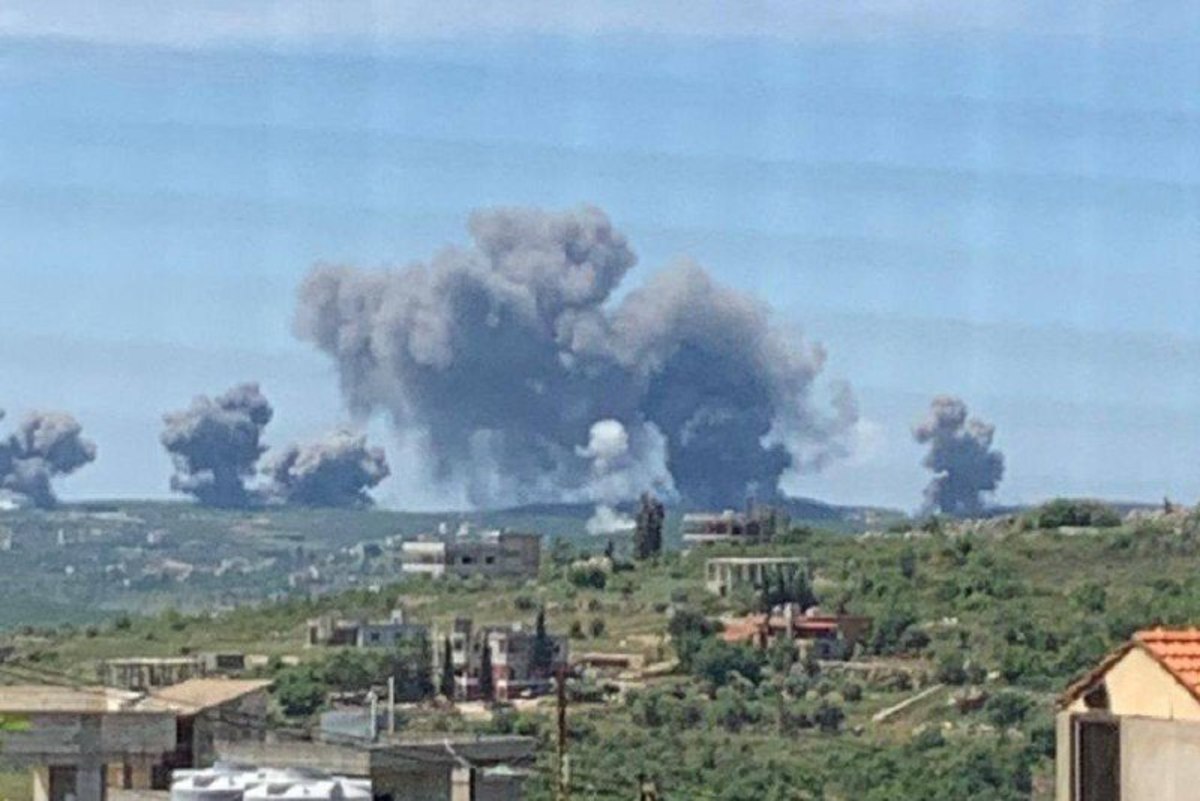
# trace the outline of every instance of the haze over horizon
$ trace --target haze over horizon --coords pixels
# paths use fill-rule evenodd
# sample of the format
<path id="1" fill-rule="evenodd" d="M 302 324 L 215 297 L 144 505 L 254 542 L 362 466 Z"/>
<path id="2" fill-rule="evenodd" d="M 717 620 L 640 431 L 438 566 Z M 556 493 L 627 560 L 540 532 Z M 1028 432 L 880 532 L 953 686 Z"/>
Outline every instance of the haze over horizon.
<path id="1" fill-rule="evenodd" d="M 399 267 L 465 241 L 470 210 L 502 204 L 564 209 L 591 202 L 607 212 L 640 257 L 616 299 L 680 257 L 694 259 L 722 282 L 772 303 L 780 319 L 829 351 L 822 378 L 851 382 L 862 413 L 851 456 L 784 485 L 793 494 L 835 502 L 916 508 L 928 477 L 910 432 L 937 393 L 955 393 L 994 427 L 1008 466 L 996 502 L 1027 502 L 1057 494 L 1191 502 L 1200 496 L 1200 309 L 1200 138 L 1200 10 L 1181 3 L 1003 3 L 851 3 L 845 13 L 804 4 L 759 4 L 729 20 L 718 5 L 596 3 L 586 15 L 541 2 L 514 2 L 469 15 L 457 2 L 376 4 L 202 2 L 157 15 L 139 0 L 89 14 L 90 3 L 18 1 L 0 11 L 0 355 L 6 379 L 0 403 L 15 418 L 31 407 L 69 410 L 99 447 L 99 459 L 57 486 L 62 498 L 168 497 L 171 462 L 157 441 L 163 413 L 246 380 L 259 380 L 278 412 L 267 440 L 276 447 L 328 431 L 347 419 L 333 367 L 290 334 L 298 287 L 315 262 Z M 400 446 L 378 419 L 369 434 L 387 449 L 393 473 L 374 494 L 387 507 L 434 508 L 463 502 L 420 477 L 414 448 Z"/>

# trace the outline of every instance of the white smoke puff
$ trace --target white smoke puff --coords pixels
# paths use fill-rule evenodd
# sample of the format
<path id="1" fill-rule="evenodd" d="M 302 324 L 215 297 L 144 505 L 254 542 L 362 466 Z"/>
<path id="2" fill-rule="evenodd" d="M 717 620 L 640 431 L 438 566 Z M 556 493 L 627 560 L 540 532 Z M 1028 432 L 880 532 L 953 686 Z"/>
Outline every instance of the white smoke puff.
<path id="1" fill-rule="evenodd" d="M 597 506 L 593 514 L 585 524 L 586 531 L 591 535 L 597 536 L 613 534 L 621 534 L 630 533 L 636 528 L 636 522 L 632 517 L 622 514 L 611 506 L 601 504 Z"/>
<path id="2" fill-rule="evenodd" d="M 270 480 L 268 494 L 284 503 L 311 506 L 365 506 L 373 503 L 366 491 L 376 486 L 390 474 L 383 449 L 367 447 L 365 435 L 340 430 L 320 440 L 302 445 L 292 445 L 269 457 L 262 471 Z"/>
<path id="3" fill-rule="evenodd" d="M 593 468 L 598 472 L 607 472 L 610 466 L 629 452 L 629 436 L 623 424 L 618 420 L 607 419 L 595 422 L 589 430 L 589 441 L 587 446 L 577 450 L 580 456 L 593 460 Z"/>
<path id="4" fill-rule="evenodd" d="M 47 508 L 54 506 L 57 500 L 52 487 L 53 478 L 68 474 L 95 460 L 97 452 L 95 444 L 82 436 L 82 428 L 78 421 L 69 414 L 58 412 L 33 412 L 25 417 L 14 433 L 0 442 L 0 489 L 27 498 L 36 506 Z M 5 415 L 0 410 L 0 420 Z"/>
<path id="5" fill-rule="evenodd" d="M 1004 472 L 1004 458 L 1002 453 L 992 449 L 994 426 L 974 418 L 969 419 L 966 404 L 959 398 L 943 395 L 932 400 L 929 417 L 913 429 L 914 439 L 919 443 L 929 445 L 929 451 L 921 463 L 935 474 L 924 492 L 928 510 L 954 515 L 976 515 L 984 510 L 984 494 L 996 490 Z"/>
<path id="6" fill-rule="evenodd" d="M 436 479 L 465 486 L 473 503 L 487 505 L 608 496 L 612 477 L 632 472 L 603 466 L 580 448 L 595 421 L 617 421 L 628 435 L 629 458 L 643 466 L 659 460 L 670 483 L 689 503 L 716 506 L 740 505 L 751 491 L 764 500 L 779 493 L 779 478 L 786 468 L 816 469 L 845 451 L 844 441 L 854 422 L 850 403 L 826 412 L 811 398 L 824 353 L 773 325 L 768 309 L 744 294 L 715 284 L 701 268 L 686 263 L 667 270 L 614 305 L 610 297 L 636 259 L 625 240 L 598 208 L 559 214 L 505 208 L 472 215 L 473 248 L 444 250 L 428 264 L 381 272 L 338 267 L 317 267 L 303 284 L 294 330 L 336 360 L 345 399 L 358 415 L 384 409 L 401 432 L 418 432 L 430 448 L 425 462 Z M 626 498 L 636 497 L 650 485 L 642 482 Z"/>

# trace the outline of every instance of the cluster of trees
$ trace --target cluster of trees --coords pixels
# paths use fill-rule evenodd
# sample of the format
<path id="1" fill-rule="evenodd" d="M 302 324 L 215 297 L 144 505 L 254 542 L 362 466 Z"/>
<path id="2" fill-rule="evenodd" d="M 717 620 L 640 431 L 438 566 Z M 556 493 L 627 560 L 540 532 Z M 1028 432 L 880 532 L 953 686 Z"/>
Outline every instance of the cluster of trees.
<path id="1" fill-rule="evenodd" d="M 819 600 L 812 589 L 807 569 L 785 569 L 778 567 L 766 572 L 762 586 L 759 591 L 760 611 L 769 612 L 776 607 L 788 604 L 794 604 L 802 610 L 806 610 L 819 604 Z"/>
<path id="2" fill-rule="evenodd" d="M 427 638 L 417 637 L 400 642 L 394 649 L 348 649 L 335 651 L 326 658 L 294 666 L 278 667 L 275 674 L 274 695 L 284 713 L 292 717 L 308 716 L 321 709 L 331 692 L 367 692 L 394 679 L 397 701 L 417 701 L 432 697 L 434 690 L 430 644 Z"/>
<path id="3" fill-rule="evenodd" d="M 1081 499 L 1056 498 L 1023 515 L 1021 524 L 1028 529 L 1052 529 L 1066 526 L 1071 527 L 1085 527 L 1108 528 L 1119 526 L 1122 522 L 1120 514 L 1112 507 L 1100 501 Z"/>

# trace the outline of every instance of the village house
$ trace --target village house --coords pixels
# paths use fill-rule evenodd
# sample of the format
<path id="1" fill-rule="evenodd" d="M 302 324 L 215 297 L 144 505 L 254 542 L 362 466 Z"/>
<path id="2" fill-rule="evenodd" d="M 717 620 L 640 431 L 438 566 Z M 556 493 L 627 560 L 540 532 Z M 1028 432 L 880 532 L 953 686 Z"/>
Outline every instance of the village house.
<path id="1" fill-rule="evenodd" d="M 166 749 L 157 760 L 110 760 L 107 765 L 106 786 L 128 790 L 169 790 L 172 771 L 210 766 L 216 758 L 215 743 L 218 739 L 226 741 L 260 741 L 266 738 L 270 680 L 236 680 L 221 678 L 198 678 L 138 696 L 131 708 L 141 713 L 158 713 L 170 715 L 173 722 L 173 747 Z"/>
<path id="2" fill-rule="evenodd" d="M 0 686 L 0 713 L 11 726 L 0 734 L 0 765 L 7 769 L 30 769 L 32 773 L 32 801 L 105 801 L 109 764 L 131 765 L 147 771 L 176 746 L 176 715 L 166 710 L 140 708 L 141 693 L 101 687 L 69 687 L 38 685 Z"/>
<path id="3" fill-rule="evenodd" d="M 489 648 L 496 701 L 544 693 L 551 687 L 554 673 L 568 664 L 568 642 L 566 636 L 547 634 L 552 650 L 552 661 L 548 669 L 539 669 L 534 663 L 536 631 L 517 623 L 504 626 L 489 626 L 475 627 L 470 619 L 458 618 L 449 635 L 457 698 L 468 700 L 479 698 L 479 680 L 483 664 L 483 649 Z M 440 661 L 443 657 L 443 637 L 434 640 L 435 675 L 440 675 Z"/>
<path id="4" fill-rule="evenodd" d="M 1130 641 L 1105 658 L 1095 669 L 1071 686 L 1060 699 L 1057 725 L 1056 801 L 1184 801 L 1196 798 L 1200 782 L 1200 629 L 1154 629 L 1138 632 Z"/>
<path id="5" fill-rule="evenodd" d="M 683 515 L 681 533 L 684 548 L 722 543 L 745 544 L 757 544 L 769 542 L 780 532 L 786 531 L 788 522 L 786 517 L 773 508 L 755 506 L 744 512 L 728 510 L 718 513 L 691 513 Z"/>
<path id="6" fill-rule="evenodd" d="M 404 542 L 401 546 L 401 572 L 410 575 L 425 575 L 435 578 L 450 577 L 467 578 L 477 576 L 501 578 L 536 578 L 540 570 L 541 548 L 541 536 L 536 534 L 498 531 L 476 536 L 445 539 L 424 539 Z"/>
<path id="7" fill-rule="evenodd" d="M 335 613 L 308 620 L 308 646 L 349 646 L 361 648 L 393 648 L 402 642 L 429 637 L 428 625 L 407 621 L 405 609 L 395 608 L 387 621 L 370 621 L 359 618 L 344 618 Z"/>
<path id="8" fill-rule="evenodd" d="M 764 650 L 781 637 L 787 637 L 798 646 L 801 657 L 811 656 L 825 660 L 840 660 L 849 658 L 857 645 L 865 640 L 871 629 L 873 620 L 868 617 L 838 614 L 832 615 L 826 614 L 815 608 L 802 613 L 794 604 L 786 604 L 769 614 L 757 614 L 723 620 L 724 628 L 721 635 L 726 642 L 748 644 Z"/>
<path id="9" fill-rule="evenodd" d="M 723 597 L 727 597 L 739 591 L 755 591 L 762 588 L 769 577 L 781 576 L 790 579 L 805 571 L 806 563 L 804 559 L 791 557 L 726 557 L 708 559 L 705 563 L 705 585 L 708 592 Z"/>

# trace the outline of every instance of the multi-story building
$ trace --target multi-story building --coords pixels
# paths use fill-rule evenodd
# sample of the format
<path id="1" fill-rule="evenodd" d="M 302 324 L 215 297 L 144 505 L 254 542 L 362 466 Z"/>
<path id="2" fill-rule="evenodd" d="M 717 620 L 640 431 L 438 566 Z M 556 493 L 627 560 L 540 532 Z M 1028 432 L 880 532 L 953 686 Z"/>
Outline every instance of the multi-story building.
<path id="1" fill-rule="evenodd" d="M 690 513 L 683 516 L 681 527 L 682 540 L 685 548 L 720 543 L 754 544 L 768 542 L 787 527 L 787 518 L 772 507 L 754 507 L 745 512 L 728 510 L 718 513 Z"/>
<path id="2" fill-rule="evenodd" d="M 393 610 L 389 619 L 385 621 L 370 621 L 359 618 L 344 618 L 335 613 L 308 620 L 308 646 L 351 646 L 361 648 L 392 648 L 404 641 L 427 637 L 430 629 L 424 624 L 408 621 L 404 609 L 398 608 Z"/>
<path id="3" fill-rule="evenodd" d="M 401 571 L 410 575 L 426 575 L 436 578 L 447 576 L 466 578 L 474 576 L 519 578 L 536 578 L 540 568 L 541 536 L 536 534 L 509 532 L 493 532 L 482 536 L 439 540 L 419 540 L 404 542 L 401 547 L 402 557 Z"/>
<path id="4" fill-rule="evenodd" d="M 566 636 L 547 634 L 553 652 L 549 667 L 540 668 L 534 664 L 536 631 L 519 623 L 502 626 L 475 627 L 471 619 L 458 618 L 449 635 L 457 698 L 472 699 L 479 697 L 484 648 L 489 649 L 496 700 L 505 700 L 522 696 L 540 694 L 550 689 L 555 672 L 565 668 L 568 662 L 568 641 Z M 443 640 L 439 638 L 434 643 L 433 652 L 437 660 L 443 659 Z M 435 666 L 435 675 L 440 675 L 441 664 Z"/>

